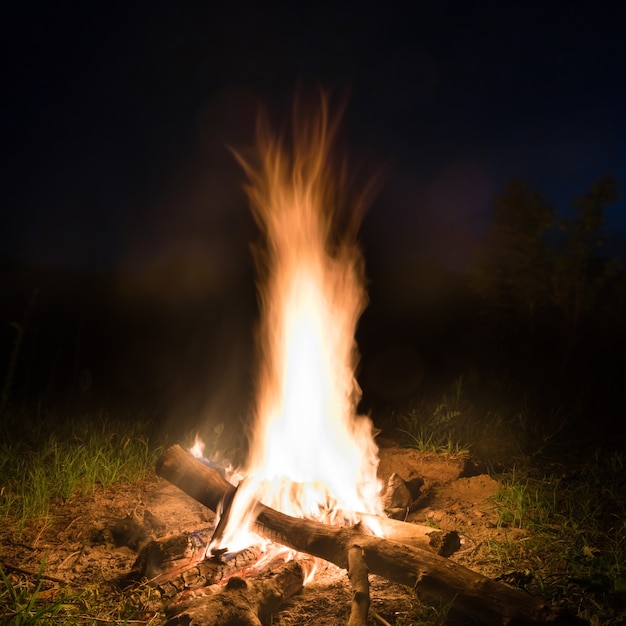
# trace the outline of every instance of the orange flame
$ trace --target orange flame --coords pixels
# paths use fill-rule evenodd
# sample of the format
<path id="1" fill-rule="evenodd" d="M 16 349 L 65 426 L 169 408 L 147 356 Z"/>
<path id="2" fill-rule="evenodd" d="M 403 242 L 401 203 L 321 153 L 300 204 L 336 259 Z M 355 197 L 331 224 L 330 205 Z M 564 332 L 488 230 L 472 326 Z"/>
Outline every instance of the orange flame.
<path id="1" fill-rule="evenodd" d="M 348 220 L 351 227 L 338 234 L 338 202 L 344 190 L 334 184 L 330 152 L 337 125 L 330 125 L 325 101 L 315 122 L 295 134 L 293 149 L 290 153 L 281 142 L 265 132 L 259 132 L 260 167 L 254 168 L 237 155 L 249 178 L 248 195 L 265 243 L 257 259 L 264 280 L 260 286 L 261 320 L 259 332 L 260 362 L 256 407 L 248 461 L 244 472 L 247 478 L 238 490 L 230 518 L 236 528 L 228 528 L 221 544 L 230 548 L 246 514 L 250 515 L 255 499 L 291 515 L 334 520 L 339 510 L 347 521 L 356 521 L 355 512 L 381 513 L 377 476 L 378 456 L 370 419 L 355 413 L 361 392 L 354 375 L 359 355 L 354 337 L 357 322 L 366 304 L 363 259 L 356 240 L 357 219 Z"/>

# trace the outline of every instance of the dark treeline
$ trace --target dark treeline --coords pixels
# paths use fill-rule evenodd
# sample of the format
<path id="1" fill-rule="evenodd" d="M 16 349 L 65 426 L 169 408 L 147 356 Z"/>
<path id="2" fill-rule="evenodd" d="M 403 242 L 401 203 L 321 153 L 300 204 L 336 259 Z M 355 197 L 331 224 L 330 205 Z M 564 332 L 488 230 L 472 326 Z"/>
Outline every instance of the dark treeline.
<path id="1" fill-rule="evenodd" d="M 603 227 L 606 210 L 619 199 L 616 181 L 605 177 L 572 202 L 572 211 L 563 216 L 538 192 L 521 182 L 511 183 L 495 201 L 492 221 L 483 243 L 465 273 L 451 273 L 430 262 L 414 259 L 388 270 L 370 267 L 370 303 L 356 333 L 363 360 L 358 375 L 363 388 L 365 408 L 405 406 L 418 396 L 433 394 L 462 375 L 487 395 L 496 388 L 531 401 L 540 414 L 567 413 L 568 423 L 604 431 L 617 427 L 622 435 L 626 404 L 626 272 L 614 253 L 610 253 Z M 189 425 L 213 412 L 217 422 L 245 414 L 251 395 L 254 362 L 253 337 L 257 310 L 252 264 L 242 264 L 240 273 L 221 282 L 193 259 L 179 259 L 132 276 L 87 274 L 29 267 L 5 260 L 1 269 L 3 299 L 0 311 L 1 411 L 23 405 L 69 409 L 122 407 L 190 420 Z"/>
<path id="2" fill-rule="evenodd" d="M 480 309 L 487 333 L 483 333 L 487 353 L 498 370 L 526 382 L 537 391 L 539 396 L 554 405 L 580 403 L 592 412 L 584 417 L 591 420 L 599 412 L 610 412 L 623 419 L 626 364 L 626 277 L 621 262 L 607 253 L 607 236 L 603 229 L 606 208 L 618 200 L 616 181 L 610 177 L 595 182 L 584 195 L 573 200 L 573 213 L 562 219 L 542 196 L 522 183 L 512 183 L 498 199 L 487 243 L 480 251 L 469 276 L 470 290 L 479 297 Z"/>
<path id="3" fill-rule="evenodd" d="M 427 394 L 433 389 L 440 389 L 462 374 L 486 395 L 503 391 L 518 399 L 523 398 L 541 415 L 567 420 L 570 428 L 579 427 L 608 436 L 623 436 L 626 408 L 626 272 L 604 229 L 605 211 L 619 200 L 616 181 L 609 176 L 595 182 L 585 194 L 573 199 L 571 210 L 563 217 L 542 195 L 523 182 L 511 182 L 494 202 L 493 218 L 485 239 L 464 275 L 451 274 L 432 264 L 412 260 L 390 273 L 372 276 L 371 309 L 364 317 L 363 345 L 376 356 L 373 363 L 364 363 L 363 387 L 373 395 L 372 405 L 405 401 L 412 394 Z"/>

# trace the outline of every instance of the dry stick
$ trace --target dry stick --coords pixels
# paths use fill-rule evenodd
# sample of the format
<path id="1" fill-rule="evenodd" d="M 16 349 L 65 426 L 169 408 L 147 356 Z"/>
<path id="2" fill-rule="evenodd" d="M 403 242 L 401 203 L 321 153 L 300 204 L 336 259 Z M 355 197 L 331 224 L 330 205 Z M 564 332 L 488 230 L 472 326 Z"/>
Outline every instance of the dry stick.
<path id="1" fill-rule="evenodd" d="M 350 617 L 347 626 L 366 626 L 368 612 L 370 603 L 368 573 L 367 566 L 365 562 L 363 550 L 357 545 L 353 545 L 348 550 L 348 574 L 352 587 L 352 600 Z"/>
<path id="2" fill-rule="evenodd" d="M 384 626 L 393 626 L 374 610 L 370 608 L 370 615 L 377 621 Z"/>
<path id="3" fill-rule="evenodd" d="M 584 625 L 589 623 L 524 592 L 488 578 L 456 563 L 426 550 L 371 536 L 365 535 L 359 524 L 348 528 L 336 528 L 315 521 L 293 518 L 259 503 L 256 510 L 255 531 L 292 549 L 325 559 L 344 569 L 349 569 L 348 554 L 350 547 L 357 545 L 362 548 L 366 565 L 370 572 L 414 589 L 424 601 L 436 604 L 446 604 L 450 606 L 448 614 L 450 621 L 463 623 L 469 620 L 490 626 L 527 626 L 539 624 L 566 626 Z M 198 501 L 215 510 L 221 498 L 233 488 L 221 475 L 208 467 L 178 446 L 172 446 L 163 453 L 156 465 L 157 474 L 167 479 Z"/>
<path id="4" fill-rule="evenodd" d="M 19 573 L 26 575 L 35 577 L 43 579 L 62 584 L 68 584 L 68 581 L 60 578 L 38 572 L 33 571 L 29 570 L 19 567 L 4 563 L 0 563 L 1 568 Z"/>

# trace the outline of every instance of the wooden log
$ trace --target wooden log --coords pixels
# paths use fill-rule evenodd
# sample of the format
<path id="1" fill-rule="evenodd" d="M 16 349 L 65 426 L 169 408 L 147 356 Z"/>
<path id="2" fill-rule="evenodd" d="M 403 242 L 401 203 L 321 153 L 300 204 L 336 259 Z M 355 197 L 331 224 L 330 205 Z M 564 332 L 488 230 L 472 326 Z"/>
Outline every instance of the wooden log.
<path id="1" fill-rule="evenodd" d="M 458 551 L 461 545 L 460 537 L 457 531 L 436 529 L 422 524 L 404 522 L 395 519 L 360 513 L 359 516 L 362 527 L 370 534 L 376 535 L 378 528 L 386 539 L 407 545 L 431 551 L 441 556 L 448 557 Z"/>
<path id="2" fill-rule="evenodd" d="M 218 472 L 203 463 L 176 444 L 166 450 L 157 461 L 156 473 L 178 487 L 193 498 L 214 511 L 218 510 L 223 499 L 232 500 L 236 488 Z M 362 528 L 367 534 L 376 534 L 378 528 L 386 539 L 434 552 L 442 556 L 450 556 L 460 548 L 460 537 L 456 531 L 435 529 L 429 526 L 401 521 L 368 514 L 361 514 Z"/>
<path id="3" fill-rule="evenodd" d="M 348 574 L 352 587 L 352 597 L 350 617 L 347 626 L 366 626 L 370 602 L 368 572 L 364 557 L 363 551 L 359 545 L 352 545 L 348 551 Z"/>
<path id="4" fill-rule="evenodd" d="M 160 538 L 150 542 L 141 549 L 129 572 L 118 581 L 123 588 L 141 581 L 158 590 L 162 598 L 176 603 L 189 592 L 219 583 L 228 577 L 238 574 L 244 569 L 252 566 L 265 555 L 264 545 L 250 546 L 234 554 L 229 554 L 227 559 L 205 559 L 206 549 L 209 533 L 204 540 L 195 533 L 188 533 Z"/>
<path id="5" fill-rule="evenodd" d="M 245 579 L 238 577 L 232 577 L 225 586 L 211 592 L 207 595 L 201 595 L 186 603 L 177 605 L 174 613 L 167 622 L 165 626 L 223 626 L 227 624 L 236 624 L 240 626 L 260 626 L 287 601 L 302 590 L 304 577 L 301 565 L 294 561 L 267 566 L 262 575 Z"/>
<path id="6" fill-rule="evenodd" d="M 346 528 L 338 528 L 310 520 L 296 519 L 261 504 L 257 504 L 254 531 L 270 539 L 298 551 L 322 558 L 344 569 L 349 569 L 348 555 L 351 547 L 360 546 L 369 572 L 414 589 L 424 602 L 449 605 L 448 617 L 451 623 L 466 623 L 470 621 L 488 626 L 529 626 L 534 625 L 583 626 L 587 622 L 526 593 L 497 582 L 430 551 L 365 534 L 360 524 Z M 165 451 L 157 463 L 157 473 L 175 484 L 203 504 L 217 506 L 221 495 L 233 488 L 218 474 L 176 445 Z"/>
<path id="7" fill-rule="evenodd" d="M 227 495 L 232 497 L 235 487 L 230 483 L 218 472 L 203 463 L 176 444 L 164 451 L 156 464 L 156 473 L 178 487 L 193 498 L 216 513 L 221 503 Z"/>

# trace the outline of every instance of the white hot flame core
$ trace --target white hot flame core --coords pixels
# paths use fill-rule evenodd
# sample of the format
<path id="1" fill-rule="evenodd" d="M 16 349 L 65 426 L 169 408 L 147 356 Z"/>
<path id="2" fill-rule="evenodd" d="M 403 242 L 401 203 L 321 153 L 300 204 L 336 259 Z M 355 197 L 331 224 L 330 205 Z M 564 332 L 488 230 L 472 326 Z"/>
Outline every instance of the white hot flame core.
<path id="1" fill-rule="evenodd" d="M 381 513 L 380 485 L 377 479 L 378 450 L 373 438 L 371 420 L 355 413 L 361 393 L 354 375 L 358 357 L 354 338 L 357 321 L 366 303 L 362 257 L 353 232 L 336 233 L 336 190 L 329 167 L 329 150 L 332 137 L 324 106 L 317 122 L 297 135 L 292 154 L 273 138 L 261 134 L 259 141 L 261 164 L 257 170 L 242 161 L 250 180 L 248 192 L 255 217 L 265 237 L 259 269 L 265 280 L 259 289 L 261 300 L 261 322 L 259 332 L 260 363 L 256 405 L 249 457 L 244 473 L 248 478 L 238 491 L 221 545 L 233 549 L 235 538 L 257 500 L 291 515 L 334 521 L 339 510 L 343 521 L 356 521 L 358 512 Z"/>
<path id="2" fill-rule="evenodd" d="M 199 435 L 196 434 L 193 445 L 189 451 L 195 458 L 200 459 L 204 458 L 203 455 L 205 447 L 204 442 L 200 439 Z"/>

